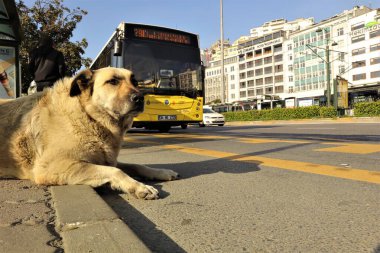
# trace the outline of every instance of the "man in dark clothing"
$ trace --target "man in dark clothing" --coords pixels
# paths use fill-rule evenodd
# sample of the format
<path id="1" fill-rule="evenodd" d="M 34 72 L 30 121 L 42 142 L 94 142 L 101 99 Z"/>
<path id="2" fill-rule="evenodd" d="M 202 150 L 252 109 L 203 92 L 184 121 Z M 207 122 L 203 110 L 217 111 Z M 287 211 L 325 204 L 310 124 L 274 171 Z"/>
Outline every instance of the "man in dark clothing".
<path id="1" fill-rule="evenodd" d="M 59 51 L 53 48 L 53 42 L 51 38 L 46 35 L 41 35 L 39 42 L 39 46 L 30 53 L 30 57 L 29 68 L 30 72 L 33 76 L 33 78 L 37 85 L 37 91 L 42 91 L 46 87 L 50 87 L 59 79 L 64 77 L 66 68 L 63 54 Z"/>

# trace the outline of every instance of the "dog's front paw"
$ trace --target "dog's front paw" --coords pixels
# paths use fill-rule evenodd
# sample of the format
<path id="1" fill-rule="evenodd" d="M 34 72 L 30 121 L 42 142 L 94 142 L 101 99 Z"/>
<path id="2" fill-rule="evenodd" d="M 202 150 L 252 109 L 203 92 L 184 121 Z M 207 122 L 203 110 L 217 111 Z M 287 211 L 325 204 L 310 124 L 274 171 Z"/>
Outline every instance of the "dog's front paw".
<path id="1" fill-rule="evenodd" d="M 140 183 L 136 188 L 134 192 L 134 195 L 139 199 L 151 200 L 160 198 L 159 197 L 159 194 L 158 190 L 151 186 Z"/>
<path id="2" fill-rule="evenodd" d="M 168 181 L 175 180 L 179 178 L 179 174 L 176 172 L 172 170 L 166 169 L 153 169 L 154 171 L 154 173 L 152 173 L 152 177 L 149 179 L 164 181 Z"/>

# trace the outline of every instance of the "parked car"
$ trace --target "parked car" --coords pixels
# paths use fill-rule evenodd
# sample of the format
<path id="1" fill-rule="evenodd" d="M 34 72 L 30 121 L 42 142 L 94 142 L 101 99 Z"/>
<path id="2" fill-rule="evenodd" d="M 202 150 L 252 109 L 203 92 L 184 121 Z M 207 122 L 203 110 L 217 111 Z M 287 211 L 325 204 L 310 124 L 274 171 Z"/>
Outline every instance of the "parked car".
<path id="1" fill-rule="evenodd" d="M 225 119 L 223 115 L 214 111 L 210 108 L 208 107 L 204 107 L 203 110 L 203 121 L 200 123 L 199 124 L 200 127 L 204 127 L 206 126 L 213 125 L 224 126 L 225 122 Z"/>

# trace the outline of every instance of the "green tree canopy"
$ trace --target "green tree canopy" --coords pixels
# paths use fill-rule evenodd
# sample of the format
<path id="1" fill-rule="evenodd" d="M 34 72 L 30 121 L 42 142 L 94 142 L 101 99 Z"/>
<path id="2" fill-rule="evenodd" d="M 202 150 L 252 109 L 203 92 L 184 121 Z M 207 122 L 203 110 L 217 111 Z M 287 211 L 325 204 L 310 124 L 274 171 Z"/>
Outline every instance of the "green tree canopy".
<path id="1" fill-rule="evenodd" d="M 32 80 L 32 76 L 28 69 L 28 60 L 30 51 L 37 47 L 39 35 L 40 31 L 50 35 L 54 42 L 55 48 L 64 54 L 67 70 L 66 75 L 70 76 L 74 74 L 83 66 L 88 67 L 92 59 L 83 57 L 85 48 L 89 45 L 84 37 L 81 41 L 71 42 L 70 40 L 77 25 L 88 12 L 78 7 L 74 9 L 69 9 L 63 5 L 64 0 L 36 0 L 33 6 L 26 6 L 22 0 L 19 0 L 16 4 L 19 12 L 21 24 L 23 31 L 23 39 L 20 46 L 20 59 L 22 75 L 23 92 L 27 89 Z"/>

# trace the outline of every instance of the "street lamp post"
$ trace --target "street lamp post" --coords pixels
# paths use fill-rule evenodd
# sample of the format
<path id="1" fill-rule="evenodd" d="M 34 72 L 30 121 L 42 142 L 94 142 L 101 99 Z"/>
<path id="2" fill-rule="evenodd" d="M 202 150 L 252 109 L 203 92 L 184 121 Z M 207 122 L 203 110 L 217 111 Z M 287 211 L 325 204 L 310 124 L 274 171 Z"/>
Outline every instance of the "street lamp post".
<path id="1" fill-rule="evenodd" d="M 331 75 L 330 77 L 331 70 L 330 53 L 329 40 L 326 36 L 326 49 L 325 47 L 326 54 L 326 58 L 325 63 L 327 74 L 326 72 L 327 86 L 327 106 L 331 106 Z M 336 84 L 334 80 L 334 106 L 336 110 L 337 108 L 336 88 L 335 86 Z M 318 33 L 323 31 L 325 33 L 327 32 L 325 28 L 319 28 L 315 31 Z M 334 42 L 333 41 L 332 46 L 336 46 L 337 44 L 338 43 Z"/>
<path id="2" fill-rule="evenodd" d="M 220 45 L 221 53 L 221 103 L 225 103 L 225 93 L 224 74 L 224 37 L 223 18 L 223 0 L 220 0 L 220 39 L 221 47 Z"/>

